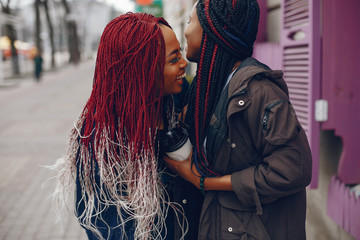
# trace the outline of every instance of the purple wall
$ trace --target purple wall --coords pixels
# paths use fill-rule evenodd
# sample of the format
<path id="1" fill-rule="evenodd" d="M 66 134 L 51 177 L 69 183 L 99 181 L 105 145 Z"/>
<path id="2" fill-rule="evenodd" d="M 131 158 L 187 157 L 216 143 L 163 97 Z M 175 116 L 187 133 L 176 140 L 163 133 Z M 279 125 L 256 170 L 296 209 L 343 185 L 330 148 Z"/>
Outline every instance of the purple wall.
<path id="1" fill-rule="evenodd" d="M 356 238 L 360 240 L 360 198 L 349 192 L 349 184 L 360 184 L 360 84 L 360 13 L 360 0 L 341 1 L 337 0 L 324 0 L 320 6 L 320 0 L 282 0 L 282 35 L 281 44 L 260 42 L 261 34 L 265 32 L 262 27 L 259 31 L 258 41 L 254 50 L 254 57 L 264 62 L 274 69 L 283 69 L 285 79 L 289 87 L 291 101 L 308 136 L 313 156 L 313 177 L 310 187 L 317 187 L 319 160 L 319 130 L 335 130 L 335 134 L 341 137 L 343 144 L 343 149 L 336 176 L 332 177 L 328 190 L 327 213 L 334 221 Z M 328 101 L 328 119 L 320 124 L 315 121 L 314 115 L 315 111 L 314 106 L 317 99 L 323 99 Z M 300 38 L 295 39 L 296 33 Z"/>
<path id="2" fill-rule="evenodd" d="M 335 130 L 335 134 L 341 137 L 343 144 L 343 151 L 339 163 L 337 171 L 337 176 L 333 176 L 328 189 L 328 200 L 327 211 L 329 216 L 338 224 L 352 235 L 356 239 L 360 239 L 360 198 L 357 198 L 354 194 L 350 194 L 347 184 L 356 184 L 360 183 L 360 143 L 359 139 L 360 133 L 360 82 L 359 78 L 360 68 L 360 13 L 359 15 L 360 4 L 360 0 L 349 0 L 345 1 L 331 0 L 327 0 L 323 2 L 323 28 L 322 51 L 322 99 L 328 100 L 328 120 L 322 123 L 322 130 Z"/>
<path id="3" fill-rule="evenodd" d="M 260 14 L 259 21 L 258 32 L 256 40 L 256 42 L 263 42 L 267 40 L 267 24 L 266 26 L 267 20 L 267 11 L 268 13 L 267 5 L 267 1 L 265 0 L 257 0 L 258 4 L 259 4 Z"/>
<path id="4" fill-rule="evenodd" d="M 350 192 L 348 186 L 347 186 L 335 176 L 333 176 L 330 182 L 327 195 L 328 195 L 327 210 L 328 215 L 340 226 L 349 233 L 354 236 L 356 240 L 360 240 L 360 198 L 356 197 L 355 194 Z"/>
<path id="5" fill-rule="evenodd" d="M 284 78 L 287 83 L 289 89 L 290 99 L 295 110 L 298 118 L 307 135 L 311 149 L 313 161 L 312 170 L 312 180 L 310 184 L 310 188 L 316 188 L 318 184 L 319 152 L 319 142 L 320 126 L 319 122 L 315 121 L 315 101 L 320 98 L 320 10 L 320 2 L 317 0 L 283 0 L 281 5 L 282 11 L 282 27 L 281 40 L 283 59 L 283 64 Z"/>
<path id="6" fill-rule="evenodd" d="M 335 134 L 341 137 L 343 141 L 343 151 L 338 168 L 338 176 L 343 183 L 352 184 L 360 183 L 360 156 L 359 152 L 360 148 L 360 75 L 360 29 L 359 25 L 360 21 L 360 0 L 354 0 L 341 1 L 335 0 L 327 0 L 323 2 L 323 29 L 322 52 L 322 99 L 328 100 L 328 120 L 322 124 L 322 130 L 335 130 Z"/>

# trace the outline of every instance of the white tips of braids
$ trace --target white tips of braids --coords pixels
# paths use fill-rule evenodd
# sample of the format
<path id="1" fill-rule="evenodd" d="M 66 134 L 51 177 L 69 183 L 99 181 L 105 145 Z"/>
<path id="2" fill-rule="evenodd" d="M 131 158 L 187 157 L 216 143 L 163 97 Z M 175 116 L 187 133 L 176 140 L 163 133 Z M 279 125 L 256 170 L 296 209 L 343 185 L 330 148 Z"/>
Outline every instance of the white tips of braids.
<path id="1" fill-rule="evenodd" d="M 94 223 L 98 220 L 104 220 L 101 213 L 108 207 L 115 206 L 117 210 L 118 220 L 118 227 L 123 228 L 124 239 L 126 239 L 125 225 L 129 222 L 133 222 L 135 227 L 134 238 L 139 240 L 158 239 L 163 239 L 162 233 L 166 232 L 165 220 L 170 207 L 172 207 L 185 235 L 187 228 L 187 223 L 181 206 L 170 202 L 166 191 L 161 181 L 158 166 L 158 157 L 155 150 L 154 142 L 147 146 L 127 142 L 126 136 L 121 136 L 119 132 L 114 139 L 110 139 L 109 128 L 95 128 L 103 129 L 101 133 L 93 130 L 93 134 L 88 136 L 81 136 L 80 131 L 83 122 L 81 118 L 72 131 L 66 156 L 58 160 L 54 167 L 57 171 L 58 184 L 53 196 L 53 201 L 58 212 L 62 212 L 68 201 L 68 196 L 77 176 L 81 189 L 81 196 L 76 197 L 81 200 L 76 207 L 78 220 L 82 226 L 92 231 L 101 239 L 103 238 Z M 88 145 L 79 144 L 79 140 L 93 137 Z M 78 212 L 80 203 L 84 208 L 83 212 Z M 152 131 L 148 131 L 150 139 L 155 139 L 155 136 L 151 136 Z M 109 225 L 108 232 L 113 229 Z"/>

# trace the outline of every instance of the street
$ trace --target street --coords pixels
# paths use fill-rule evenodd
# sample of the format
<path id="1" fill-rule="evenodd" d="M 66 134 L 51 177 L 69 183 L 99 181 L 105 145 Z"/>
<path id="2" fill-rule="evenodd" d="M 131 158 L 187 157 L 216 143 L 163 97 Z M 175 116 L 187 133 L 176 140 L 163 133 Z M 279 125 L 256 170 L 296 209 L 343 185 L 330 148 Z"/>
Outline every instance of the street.
<path id="1" fill-rule="evenodd" d="M 39 240 L 77 240 L 86 239 L 85 232 L 78 224 L 71 208 L 63 221 L 63 226 L 59 223 L 55 224 L 55 215 L 52 210 L 49 198 L 54 188 L 55 181 L 51 179 L 56 173 L 44 167 L 52 164 L 65 153 L 67 137 L 72 127 L 90 94 L 94 68 L 94 62 L 89 61 L 76 66 L 66 66 L 55 72 L 45 73 L 41 82 L 37 83 L 32 79 L 22 79 L 20 86 L 0 88 L 0 240 L 34 239 Z"/>
<path id="2" fill-rule="evenodd" d="M 13 79 L 6 81 L 16 81 L 17 85 L 7 83 L 0 88 L 0 240 L 83 240 L 87 239 L 84 231 L 77 222 L 70 202 L 68 214 L 64 214 L 63 225 L 55 222 L 55 215 L 51 208 L 50 196 L 54 189 L 55 183 L 53 178 L 55 173 L 44 166 L 52 165 L 65 153 L 68 134 L 90 95 L 94 68 L 94 61 L 87 61 L 75 66 L 65 66 L 56 71 L 45 72 L 41 83 L 36 83 L 31 77 L 19 80 Z M 307 240 L 347 240 L 354 239 L 326 215 L 326 196 L 323 192 L 327 189 L 330 177 L 335 170 L 329 170 L 328 153 L 324 152 L 320 163 L 326 166 L 320 173 L 320 180 L 318 189 L 308 189 L 307 230 Z"/>

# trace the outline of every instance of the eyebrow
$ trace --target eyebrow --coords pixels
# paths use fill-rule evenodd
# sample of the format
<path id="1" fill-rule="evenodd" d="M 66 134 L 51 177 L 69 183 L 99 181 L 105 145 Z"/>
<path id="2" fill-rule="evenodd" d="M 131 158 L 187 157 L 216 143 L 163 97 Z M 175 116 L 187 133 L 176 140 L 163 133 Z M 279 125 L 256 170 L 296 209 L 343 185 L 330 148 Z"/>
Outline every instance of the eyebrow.
<path id="1" fill-rule="evenodd" d="M 181 51 L 178 49 L 176 49 L 172 51 L 167 57 L 170 57 L 171 55 L 176 54 Z"/>

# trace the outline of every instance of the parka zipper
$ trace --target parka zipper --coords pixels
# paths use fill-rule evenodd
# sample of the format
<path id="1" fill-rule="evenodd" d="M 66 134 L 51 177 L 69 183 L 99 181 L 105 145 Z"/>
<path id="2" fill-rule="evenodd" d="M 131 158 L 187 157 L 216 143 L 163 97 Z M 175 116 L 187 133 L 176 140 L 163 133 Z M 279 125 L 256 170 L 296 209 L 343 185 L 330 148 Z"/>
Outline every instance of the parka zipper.
<path id="1" fill-rule="evenodd" d="M 287 100 L 281 100 L 274 102 L 268 105 L 265 109 L 264 118 L 263 116 L 262 122 L 263 130 L 266 130 L 267 128 L 268 121 L 270 112 L 270 109 L 284 102 L 290 102 Z"/>

